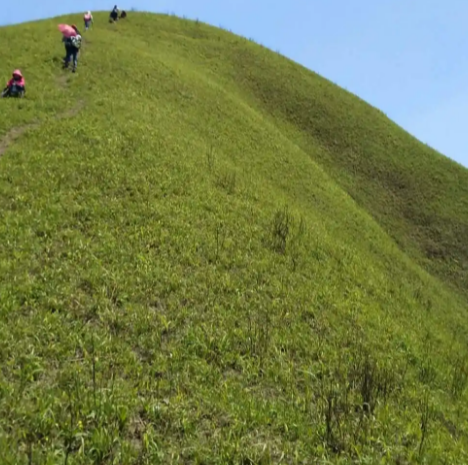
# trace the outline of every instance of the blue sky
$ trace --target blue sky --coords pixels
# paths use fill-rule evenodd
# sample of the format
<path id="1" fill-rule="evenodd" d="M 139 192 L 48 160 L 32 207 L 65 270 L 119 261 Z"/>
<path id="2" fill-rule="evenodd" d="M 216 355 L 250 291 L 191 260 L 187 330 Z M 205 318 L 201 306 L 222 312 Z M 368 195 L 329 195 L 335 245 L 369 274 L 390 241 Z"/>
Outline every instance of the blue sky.
<path id="1" fill-rule="evenodd" d="M 468 0 L 188 0 L 127 0 L 126 4 L 118 3 L 119 7 L 129 10 L 133 7 L 141 10 L 174 13 L 228 28 L 234 32 L 252 38 L 306 66 L 359 96 L 383 111 L 392 119 L 422 141 L 462 164 L 468 167 L 468 129 L 465 122 L 468 110 L 468 36 L 466 24 L 468 16 Z M 0 10 L 0 24 L 12 24 L 82 10 L 110 10 L 114 3 L 100 0 L 23 0 L 20 7 L 11 1 Z"/>

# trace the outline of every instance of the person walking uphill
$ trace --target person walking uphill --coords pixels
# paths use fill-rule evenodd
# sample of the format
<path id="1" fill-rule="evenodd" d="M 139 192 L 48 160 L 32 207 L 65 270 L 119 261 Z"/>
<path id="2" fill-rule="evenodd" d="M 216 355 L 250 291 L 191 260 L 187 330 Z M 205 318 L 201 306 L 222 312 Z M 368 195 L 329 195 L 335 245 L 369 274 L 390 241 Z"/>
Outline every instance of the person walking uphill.
<path id="1" fill-rule="evenodd" d="M 118 21 L 119 17 L 119 10 L 117 6 L 118 5 L 115 5 L 110 14 L 109 20 L 111 21 L 109 22 L 114 22 Z"/>
<path id="2" fill-rule="evenodd" d="M 72 70 L 73 74 L 76 71 L 79 51 L 80 51 L 82 38 L 80 33 L 76 26 L 72 25 L 71 27 L 75 30 L 75 34 L 68 37 L 64 36 L 64 40 L 66 52 L 66 56 L 64 60 L 64 68 L 67 69 L 71 60 L 73 59 L 73 66 Z"/>
<path id="3" fill-rule="evenodd" d="M 25 86 L 25 80 L 20 70 L 17 69 L 13 72 L 12 77 L 8 82 L 6 88 L 2 91 L 1 96 L 2 98 L 7 97 L 16 97 L 20 98 L 24 97 L 26 91 Z"/>
<path id="4" fill-rule="evenodd" d="M 84 15 L 83 20 L 84 18 L 84 24 L 86 32 L 88 30 L 90 25 L 93 24 L 93 17 L 90 11 L 87 11 Z"/>

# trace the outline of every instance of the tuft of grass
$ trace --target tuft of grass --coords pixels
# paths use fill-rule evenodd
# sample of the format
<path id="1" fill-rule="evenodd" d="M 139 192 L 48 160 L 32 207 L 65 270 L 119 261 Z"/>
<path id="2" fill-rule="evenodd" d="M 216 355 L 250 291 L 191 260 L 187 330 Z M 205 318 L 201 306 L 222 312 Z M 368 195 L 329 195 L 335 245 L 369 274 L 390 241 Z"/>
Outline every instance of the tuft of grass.
<path id="1" fill-rule="evenodd" d="M 272 223 L 271 240 L 273 249 L 280 253 L 285 254 L 286 250 L 291 234 L 293 220 L 292 216 L 287 207 L 276 211 Z"/>
<path id="2" fill-rule="evenodd" d="M 223 170 L 217 174 L 216 181 L 216 185 L 222 189 L 223 189 L 229 194 L 234 194 L 236 187 L 236 183 L 237 177 L 236 172 L 229 170 Z"/>
<path id="3" fill-rule="evenodd" d="M 95 27 L 87 32 L 77 74 L 67 74 L 59 69 L 63 52 L 56 23 L 80 21 L 76 14 L 0 29 L 2 69 L 21 68 L 27 78 L 28 96 L 21 101 L 1 100 L 0 118 L 0 419 L 1 463 L 337 463 L 467 463 L 468 437 L 466 282 L 467 278 L 468 172 L 410 136 L 375 109 L 331 83 L 254 42 L 196 21 L 132 11 L 130 21 L 107 24 L 108 13 L 95 13 Z"/>

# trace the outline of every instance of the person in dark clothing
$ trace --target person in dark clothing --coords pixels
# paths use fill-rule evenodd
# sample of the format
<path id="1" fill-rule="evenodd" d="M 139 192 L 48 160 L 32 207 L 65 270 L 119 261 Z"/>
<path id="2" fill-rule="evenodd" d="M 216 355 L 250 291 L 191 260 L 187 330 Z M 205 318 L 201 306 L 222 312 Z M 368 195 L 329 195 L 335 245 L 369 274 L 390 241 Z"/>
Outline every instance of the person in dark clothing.
<path id="1" fill-rule="evenodd" d="M 118 21 L 119 17 L 119 11 L 117 6 L 116 4 L 110 14 L 110 22 L 113 22 Z"/>
<path id="2" fill-rule="evenodd" d="M 8 97 L 15 97 L 20 98 L 24 97 L 26 89 L 25 88 L 25 80 L 20 70 L 15 70 L 13 73 L 12 78 L 8 81 L 7 85 L 1 94 L 1 98 Z"/>

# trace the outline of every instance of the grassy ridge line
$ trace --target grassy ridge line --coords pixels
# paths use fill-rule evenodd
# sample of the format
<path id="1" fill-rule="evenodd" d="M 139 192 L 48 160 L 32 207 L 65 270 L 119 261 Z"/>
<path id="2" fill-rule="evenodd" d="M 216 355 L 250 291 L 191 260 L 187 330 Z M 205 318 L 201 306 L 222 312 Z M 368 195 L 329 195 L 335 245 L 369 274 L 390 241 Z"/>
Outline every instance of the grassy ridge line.
<path id="1" fill-rule="evenodd" d="M 258 463 L 330 461 L 340 463 L 441 461 L 466 462 L 466 391 L 454 389 L 459 360 L 466 354 L 466 324 L 461 303 L 399 251 L 374 221 L 269 119 L 237 94 L 212 85 L 213 70 L 206 70 L 207 80 L 193 62 L 176 58 L 190 50 L 202 56 L 206 50 L 182 39 L 191 26 L 173 19 L 147 16 L 147 32 L 133 22 L 94 30 L 77 78 L 69 84 L 87 103 L 79 115 L 27 133 L 2 157 L 1 200 L 2 221 L 0 354 L 2 358 L 0 444 L 10 462 L 26 461 L 30 450 L 35 462 L 68 458 L 68 463 L 137 463 Z M 162 31 L 164 27 L 182 41 L 132 41 L 128 35 Z M 430 407 L 430 431 L 424 442 L 420 421 Z M 280 226 L 288 218 L 292 221 L 283 254 Z M 217 30 L 201 28 L 209 39 L 218 40 Z M 372 406 L 372 415 L 364 413 L 366 403 Z"/>
<path id="2" fill-rule="evenodd" d="M 289 61 L 286 74 L 277 70 L 288 61 L 272 55 L 270 59 L 255 45 L 226 33 L 218 32 L 223 40 L 214 41 L 211 48 L 203 48 L 204 55 L 193 54 L 204 71 L 208 69 L 217 76 L 222 74 L 228 78 L 222 81 L 226 88 L 234 90 L 256 108 L 268 110 L 262 112 L 265 118 L 269 118 L 316 160 L 322 163 L 335 180 L 362 206 L 373 215 L 407 253 L 427 269 L 462 293 L 467 290 L 467 252 L 464 239 L 468 234 L 467 206 L 468 202 L 468 171 L 454 162 L 433 151 L 416 140 L 375 109 L 312 73 Z M 195 22 L 188 29 L 185 40 L 192 44 L 206 36 Z M 186 52 L 191 49 L 179 33 L 174 40 L 184 43 L 179 60 L 195 60 Z M 303 132 L 319 131 L 313 138 Z M 229 43 L 230 53 L 226 53 L 225 42 Z M 225 67 L 218 66 L 223 59 Z"/>
<path id="3" fill-rule="evenodd" d="M 387 118 L 379 111 L 305 69 L 274 55 L 268 60 L 265 53 L 251 44 L 240 47 L 233 46 L 233 54 L 220 54 L 230 60 L 233 65 L 229 70 L 233 80 L 239 84 L 238 90 L 267 115 L 272 116 L 301 147 L 324 166 L 334 179 L 384 226 L 403 249 L 429 270 L 465 294 L 467 288 L 468 254 L 465 238 L 468 234 L 468 171 L 453 161 L 437 153 L 412 137 Z M 317 143 L 325 150 L 318 152 L 314 149 Z"/>
<path id="4" fill-rule="evenodd" d="M 251 43 L 223 31 L 216 31 L 218 39 L 203 48 L 203 54 L 191 53 L 192 47 L 187 45 L 206 40 L 207 32 L 197 23 L 189 23 L 185 36 L 177 34 L 170 39 L 180 44 L 179 59 L 196 61 L 204 72 L 210 71 L 219 80 L 222 74 L 224 85 L 239 94 L 252 105 L 262 110 L 265 117 L 270 118 L 307 152 L 323 165 L 336 181 L 382 224 L 402 248 L 428 270 L 466 295 L 468 266 L 468 254 L 465 238 L 468 234 L 468 171 L 457 163 L 429 148 L 403 130 L 378 110 L 313 73 L 280 56 L 270 54 Z M 166 32 L 164 24 L 159 33 L 164 40 Z M 319 153 L 316 149 L 317 143 L 323 148 Z M 181 20 L 172 19 L 172 25 Z"/>

